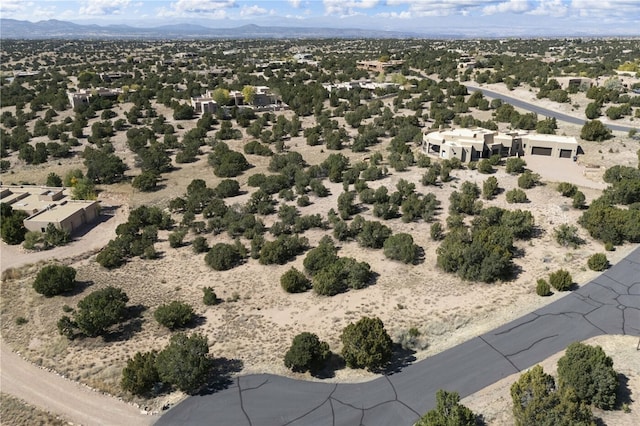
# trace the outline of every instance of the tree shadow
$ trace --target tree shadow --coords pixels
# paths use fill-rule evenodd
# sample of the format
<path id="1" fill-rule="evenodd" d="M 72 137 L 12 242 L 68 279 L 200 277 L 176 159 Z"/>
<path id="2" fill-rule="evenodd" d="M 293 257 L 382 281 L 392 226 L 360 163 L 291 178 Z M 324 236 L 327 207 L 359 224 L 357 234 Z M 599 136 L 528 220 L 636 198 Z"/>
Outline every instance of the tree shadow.
<path id="1" fill-rule="evenodd" d="M 344 359 L 338 354 L 332 352 L 323 369 L 312 371 L 311 374 L 314 377 L 320 379 L 327 379 L 335 377 L 336 371 L 344 369 L 346 366 Z"/>
<path id="2" fill-rule="evenodd" d="M 125 341 L 133 337 L 133 335 L 142 331 L 142 326 L 144 321 L 141 317 L 142 313 L 148 309 L 143 304 L 139 304 L 126 307 L 125 320 L 118 325 L 118 327 L 103 334 L 103 340 L 106 342 L 110 342 Z"/>
<path id="3" fill-rule="evenodd" d="M 416 255 L 414 259 L 411 263 L 414 265 L 416 265 L 424 263 L 425 259 L 425 251 L 423 247 L 419 247 L 416 251 Z"/>
<path id="4" fill-rule="evenodd" d="M 94 282 L 90 280 L 86 280 L 88 281 L 77 281 L 73 290 L 66 292 L 61 295 L 64 297 L 72 297 L 80 294 L 89 287 L 95 284 L 94 283 Z"/>
<path id="5" fill-rule="evenodd" d="M 193 329 L 203 325 L 206 323 L 206 317 L 201 315 L 195 315 L 191 322 L 184 327 L 186 329 Z"/>
<path id="6" fill-rule="evenodd" d="M 212 359 L 212 366 L 210 370 L 206 385 L 195 394 L 202 396 L 213 394 L 213 393 L 226 389 L 233 384 L 232 375 L 241 371 L 244 365 L 242 361 L 237 359 L 229 359 L 224 357 Z"/>
<path id="7" fill-rule="evenodd" d="M 107 332 L 103 335 L 103 340 L 108 343 L 126 341 L 130 339 L 134 334 L 139 333 L 142 329 L 143 319 L 139 318 L 135 318 L 123 323 L 121 323 L 118 328 Z"/>
<path id="8" fill-rule="evenodd" d="M 629 378 L 625 375 L 619 372 L 617 376 L 618 380 L 618 387 L 616 391 L 616 401 L 615 410 L 622 410 L 624 406 L 630 405 L 635 401 L 632 397 L 632 392 L 629 386 Z"/>
<path id="9" fill-rule="evenodd" d="M 393 347 L 393 353 L 392 358 L 390 362 L 383 371 L 385 375 L 390 375 L 398 373 L 404 368 L 409 365 L 416 361 L 415 355 L 416 351 L 406 348 L 396 342 Z"/>

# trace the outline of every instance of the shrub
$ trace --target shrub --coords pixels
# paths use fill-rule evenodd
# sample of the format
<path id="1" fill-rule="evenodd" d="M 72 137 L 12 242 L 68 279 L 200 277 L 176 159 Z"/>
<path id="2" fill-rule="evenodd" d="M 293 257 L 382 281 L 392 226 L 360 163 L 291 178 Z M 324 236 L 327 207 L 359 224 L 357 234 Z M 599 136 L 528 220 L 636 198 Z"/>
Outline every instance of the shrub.
<path id="1" fill-rule="evenodd" d="M 549 278 L 549 282 L 556 290 L 561 291 L 565 291 L 570 289 L 573 284 L 573 280 L 571 275 L 567 270 L 561 269 L 552 273 L 551 273 Z"/>
<path id="2" fill-rule="evenodd" d="M 149 393 L 160 380 L 156 367 L 156 361 L 157 353 L 154 351 L 142 353 L 138 351 L 133 358 L 128 359 L 126 367 L 122 371 L 121 387 L 122 389 L 135 395 L 144 395 Z"/>
<path id="3" fill-rule="evenodd" d="M 581 245 L 586 241 L 579 237 L 577 227 L 570 225 L 562 224 L 554 230 L 554 235 L 557 243 L 564 247 L 570 247 L 574 249 Z"/>
<path id="4" fill-rule="evenodd" d="M 506 160 L 506 172 L 510 174 L 522 174 L 525 170 L 526 162 L 522 158 L 516 157 L 511 157 Z"/>
<path id="5" fill-rule="evenodd" d="M 483 183 L 482 195 L 484 199 L 491 200 L 497 194 L 498 190 L 498 180 L 493 176 L 488 177 Z"/>
<path id="6" fill-rule="evenodd" d="M 441 240 L 444 236 L 443 227 L 441 223 L 439 222 L 434 222 L 430 227 L 430 236 L 432 240 L 436 241 Z"/>
<path id="7" fill-rule="evenodd" d="M 265 265 L 272 264 L 285 264 L 299 254 L 305 251 L 308 246 L 308 240 L 304 237 L 300 237 L 296 235 L 282 235 L 273 241 L 265 241 L 260 251 L 260 263 Z"/>
<path id="8" fill-rule="evenodd" d="M 191 305 L 177 301 L 173 301 L 168 304 L 159 305 L 154 314 L 154 318 L 162 325 L 172 330 L 186 326 L 194 319 L 195 315 Z"/>
<path id="9" fill-rule="evenodd" d="M 192 244 L 192 248 L 195 253 L 203 253 L 208 251 L 209 250 L 209 246 L 206 238 L 201 236 L 197 236 L 193 241 Z"/>
<path id="10" fill-rule="evenodd" d="M 477 171 L 483 174 L 490 174 L 494 172 L 493 166 L 492 166 L 491 162 L 487 159 L 483 159 L 477 163 Z"/>
<path id="11" fill-rule="evenodd" d="M 613 251 L 615 250 L 615 246 L 611 242 L 607 242 L 606 244 L 605 242 L 605 250 L 608 251 Z"/>
<path id="12" fill-rule="evenodd" d="M 557 191 L 561 193 L 562 196 L 567 197 L 573 197 L 577 191 L 577 186 L 573 184 L 567 182 L 563 182 L 557 185 Z"/>
<path id="13" fill-rule="evenodd" d="M 198 391 L 208 378 L 212 365 L 212 361 L 208 354 L 209 350 L 208 341 L 206 337 L 200 334 L 195 334 L 188 336 L 183 333 L 177 333 L 171 337 L 170 343 L 156 356 L 156 366 L 160 379 L 164 382 L 174 385 L 181 391 L 192 394 Z"/>
<path id="14" fill-rule="evenodd" d="M 537 280 L 536 289 L 536 291 L 537 295 L 545 297 L 551 295 L 551 291 L 549 283 L 544 279 L 541 278 Z"/>
<path id="15" fill-rule="evenodd" d="M 467 407 L 459 403 L 460 399 L 458 392 L 449 392 L 441 389 L 436 392 L 436 407 L 425 414 L 414 426 L 442 426 L 446 425 L 465 426 L 476 426 L 476 415 Z"/>
<path id="16" fill-rule="evenodd" d="M 520 189 L 515 188 L 509 191 L 508 190 L 506 194 L 506 199 L 508 203 L 524 203 L 528 201 L 528 199 L 525 192 Z"/>
<path id="17" fill-rule="evenodd" d="M 609 266 L 609 262 L 606 256 L 606 254 L 602 253 L 596 253 L 591 256 L 588 260 L 588 266 L 591 270 L 596 271 L 602 271 L 606 270 Z"/>
<path id="18" fill-rule="evenodd" d="M 605 126 L 601 121 L 597 120 L 593 120 L 585 123 L 581 130 L 581 138 L 588 141 L 603 141 L 612 137 L 612 131 Z"/>
<path id="19" fill-rule="evenodd" d="M 415 244 L 411 235 L 406 233 L 401 233 L 392 235 L 387 238 L 384 243 L 384 253 L 387 258 L 394 260 L 398 260 L 408 264 L 409 263 L 415 263 L 418 259 L 420 247 Z"/>
<path id="20" fill-rule="evenodd" d="M 76 284 L 75 278 L 76 276 L 76 270 L 72 267 L 61 265 L 47 265 L 39 271 L 33 284 L 33 287 L 35 291 L 47 297 L 52 297 L 59 294 L 73 290 Z"/>
<path id="21" fill-rule="evenodd" d="M 132 186 L 137 189 L 143 192 L 151 192 L 156 190 L 159 179 L 158 175 L 154 172 L 150 171 L 146 171 L 135 177 L 132 181 Z"/>
<path id="22" fill-rule="evenodd" d="M 537 365 L 520 376 L 519 380 L 511 386 L 511 393 L 513 404 L 513 413 L 516 426 L 541 425 L 559 425 L 590 426 L 594 424 L 593 417 L 588 406 L 577 400 L 574 390 L 568 389 L 557 390 L 553 377 L 545 373 L 540 365 Z"/>
<path id="23" fill-rule="evenodd" d="M 183 241 L 187 231 L 185 230 L 177 230 L 169 234 L 168 238 L 170 247 L 173 248 L 178 248 L 182 246 L 183 245 Z"/>
<path id="24" fill-rule="evenodd" d="M 558 381 L 561 388 L 570 388 L 574 390 L 578 398 L 587 404 L 592 404 L 596 407 L 607 410 L 613 409 L 616 402 L 616 393 L 618 386 L 618 374 L 613 368 L 613 362 L 600 346 L 591 346 L 578 342 L 574 342 L 568 346 L 564 356 L 558 360 Z"/>
<path id="25" fill-rule="evenodd" d="M 223 243 L 218 243 L 211 248 L 205 257 L 205 263 L 215 270 L 220 271 L 228 270 L 240 264 L 242 260 L 242 257 L 237 247 L 234 245 Z"/>
<path id="26" fill-rule="evenodd" d="M 295 336 L 289 349 L 286 353 L 284 359 L 285 366 L 295 372 L 304 372 L 309 371 L 314 372 L 322 369 L 331 355 L 331 352 L 327 343 L 320 340 L 317 335 L 308 332 L 304 332 Z"/>
<path id="27" fill-rule="evenodd" d="M 231 179 L 223 179 L 218 185 L 215 189 L 215 192 L 218 197 L 223 198 L 233 197 L 240 194 L 240 187 L 239 183 L 235 180 Z"/>
<path id="28" fill-rule="evenodd" d="M 326 296 L 333 296 L 337 294 L 345 292 L 348 288 L 346 281 L 344 280 L 342 267 L 338 263 L 334 263 L 317 272 L 313 277 L 313 288 L 315 293 Z"/>
<path id="29" fill-rule="evenodd" d="M 518 177 L 518 186 L 523 189 L 529 189 L 539 184 L 540 182 L 540 176 L 527 170 Z"/>
<path id="30" fill-rule="evenodd" d="M 208 306 L 216 305 L 220 303 L 221 301 L 217 296 L 212 287 L 203 287 L 203 303 Z"/>
<path id="31" fill-rule="evenodd" d="M 129 299 L 125 292 L 115 287 L 110 286 L 103 289 L 94 291 L 78 302 L 78 309 L 75 314 L 74 318 L 74 322 L 83 334 L 93 337 L 103 334 L 108 327 L 117 324 L 125 319 L 127 310 L 126 305 Z"/>
<path id="32" fill-rule="evenodd" d="M 281 276 L 280 281 L 282 287 L 286 292 L 291 293 L 298 293 L 303 292 L 311 288 L 311 283 L 309 279 L 301 272 L 293 267 L 290 269 Z"/>
<path id="33" fill-rule="evenodd" d="M 577 209 L 583 209 L 585 206 L 586 197 L 585 196 L 581 191 L 576 191 L 572 198 L 572 206 Z"/>
<path id="34" fill-rule="evenodd" d="M 391 358 L 392 354 L 392 341 L 385 329 L 382 321 L 378 318 L 363 317 L 356 323 L 351 323 L 342 331 L 341 340 L 343 345 L 342 354 L 347 366 L 351 368 L 365 368 L 371 371 L 380 369 L 386 365 Z"/>

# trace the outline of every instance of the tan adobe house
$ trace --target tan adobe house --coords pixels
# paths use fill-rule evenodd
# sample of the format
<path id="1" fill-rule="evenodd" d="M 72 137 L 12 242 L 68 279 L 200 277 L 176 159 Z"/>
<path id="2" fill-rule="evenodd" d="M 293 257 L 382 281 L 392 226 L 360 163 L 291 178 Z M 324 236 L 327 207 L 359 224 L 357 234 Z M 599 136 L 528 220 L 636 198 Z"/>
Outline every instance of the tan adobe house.
<path id="1" fill-rule="evenodd" d="M 280 98 L 276 95 L 267 86 L 254 86 L 255 90 L 254 97 L 251 103 L 246 105 L 242 91 L 229 91 L 230 99 L 234 101 L 235 106 L 239 107 L 250 108 L 260 111 L 288 109 L 288 106 L 282 102 Z M 200 114 L 205 112 L 216 113 L 218 106 L 217 102 L 213 99 L 211 91 L 207 90 L 203 96 L 195 97 L 191 97 L 191 105 L 194 109 L 194 112 Z"/>
<path id="2" fill-rule="evenodd" d="M 372 60 L 368 61 L 357 61 L 357 68 L 362 69 L 369 71 L 378 72 L 385 72 L 389 70 L 400 68 L 404 64 L 404 60 L 392 60 L 384 62 L 377 60 Z"/>
<path id="3" fill-rule="evenodd" d="M 69 102 L 72 108 L 73 109 L 82 104 L 89 105 L 89 99 L 94 96 L 109 97 L 116 97 L 124 92 L 119 88 L 112 89 L 108 88 L 95 88 L 93 89 L 81 89 L 76 92 L 68 92 L 67 94 Z"/>
<path id="4" fill-rule="evenodd" d="M 522 131 L 503 133 L 481 128 L 474 128 L 470 129 L 460 128 L 445 130 L 431 130 L 423 135 L 422 149 L 424 153 L 436 156 L 443 159 L 458 158 L 463 164 L 500 154 L 502 157 L 528 155 L 539 155 L 563 158 L 573 158 L 581 151 L 575 138 L 562 136 L 538 134 L 532 134 Z"/>
<path id="5" fill-rule="evenodd" d="M 29 215 L 24 221 L 24 226 L 30 231 L 44 232 L 49 224 L 53 224 L 56 228 L 65 230 L 72 233 L 82 226 L 96 220 L 99 216 L 100 208 L 98 201 L 71 200 L 65 188 L 59 188 L 32 186 L 4 186 L 0 187 L 0 202 L 8 204 L 15 210 L 25 211 Z"/>

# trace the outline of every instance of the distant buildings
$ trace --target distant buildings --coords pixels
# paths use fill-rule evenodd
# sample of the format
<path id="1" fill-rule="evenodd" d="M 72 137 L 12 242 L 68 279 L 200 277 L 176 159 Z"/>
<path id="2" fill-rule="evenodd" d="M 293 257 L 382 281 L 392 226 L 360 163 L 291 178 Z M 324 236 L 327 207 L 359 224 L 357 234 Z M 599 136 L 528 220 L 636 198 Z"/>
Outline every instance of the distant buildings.
<path id="1" fill-rule="evenodd" d="M 92 89 L 81 89 L 76 92 L 67 92 L 68 99 L 73 110 L 78 106 L 83 104 L 88 105 L 90 98 L 94 96 L 109 97 L 116 97 L 124 91 L 120 88 L 111 89 L 109 88 L 94 88 Z"/>
<path id="2" fill-rule="evenodd" d="M 355 81 L 336 83 L 323 83 L 322 85 L 325 90 L 329 91 L 338 90 L 342 89 L 349 90 L 357 88 L 373 90 L 380 88 L 381 89 L 385 89 L 393 87 L 400 87 L 400 85 L 395 83 L 391 83 L 383 82 L 384 83 L 373 82 L 370 80 L 359 80 Z"/>
<path id="3" fill-rule="evenodd" d="M 438 156 L 443 159 L 457 158 L 464 163 L 475 161 L 497 154 L 503 157 L 526 155 L 540 155 L 561 158 L 573 158 L 579 151 L 579 145 L 574 137 L 539 134 L 530 134 L 526 132 L 517 132 L 503 133 L 481 128 L 465 129 L 461 128 L 440 131 L 432 130 L 423 135 L 422 149 L 424 153 Z"/>
<path id="4" fill-rule="evenodd" d="M 280 98 L 271 91 L 269 87 L 263 86 L 254 86 L 255 92 L 250 103 L 245 102 L 243 91 L 230 91 L 229 95 L 235 106 L 239 107 L 252 108 L 258 111 L 288 109 L 288 106 L 282 102 Z M 207 90 L 203 96 L 195 97 L 191 98 L 191 105 L 196 113 L 200 114 L 206 112 L 215 113 L 220 105 L 213 99 L 212 91 Z"/>
<path id="5" fill-rule="evenodd" d="M 387 72 L 387 71 L 399 68 L 404 64 L 404 61 L 400 60 L 381 61 L 377 60 L 373 60 L 369 61 L 357 61 L 357 68 L 362 69 L 369 71 L 378 72 Z"/>
<path id="6" fill-rule="evenodd" d="M 32 186 L 0 186 L 0 202 L 8 204 L 15 210 L 25 211 L 29 216 L 24 221 L 24 226 L 30 231 L 45 232 L 48 225 L 53 224 L 56 228 L 65 230 L 72 233 L 83 225 L 93 222 L 99 215 L 99 203 L 95 201 L 71 200 L 63 188 L 59 188 Z"/>

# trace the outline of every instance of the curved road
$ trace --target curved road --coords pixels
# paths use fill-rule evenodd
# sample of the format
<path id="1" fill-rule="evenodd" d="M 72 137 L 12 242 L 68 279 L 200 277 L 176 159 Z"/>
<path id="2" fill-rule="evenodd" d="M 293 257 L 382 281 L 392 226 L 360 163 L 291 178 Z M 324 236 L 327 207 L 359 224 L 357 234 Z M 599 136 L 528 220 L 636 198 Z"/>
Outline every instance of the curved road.
<path id="1" fill-rule="evenodd" d="M 494 330 L 434 356 L 405 368 L 401 371 L 366 383 L 352 384 L 321 383 L 295 380 L 267 374 L 238 377 L 227 389 L 210 395 L 190 397 L 167 412 L 155 425 L 199 425 L 208 424 L 240 426 L 311 425 L 365 425 L 369 426 L 411 425 L 424 413 L 435 406 L 435 392 L 440 388 L 457 391 L 463 398 L 507 376 L 530 367 L 563 349 L 573 342 L 604 334 L 622 334 L 640 336 L 640 246 L 619 263 L 587 284 L 552 303 Z"/>
<path id="2" fill-rule="evenodd" d="M 480 91 L 487 97 L 501 100 L 519 108 L 527 110 L 546 117 L 553 117 L 559 120 L 573 124 L 582 125 L 586 124 L 586 120 L 559 112 L 544 108 L 528 102 L 480 87 L 465 83 L 462 83 L 471 91 Z M 613 131 L 627 132 L 635 128 L 633 127 L 602 123 Z"/>

